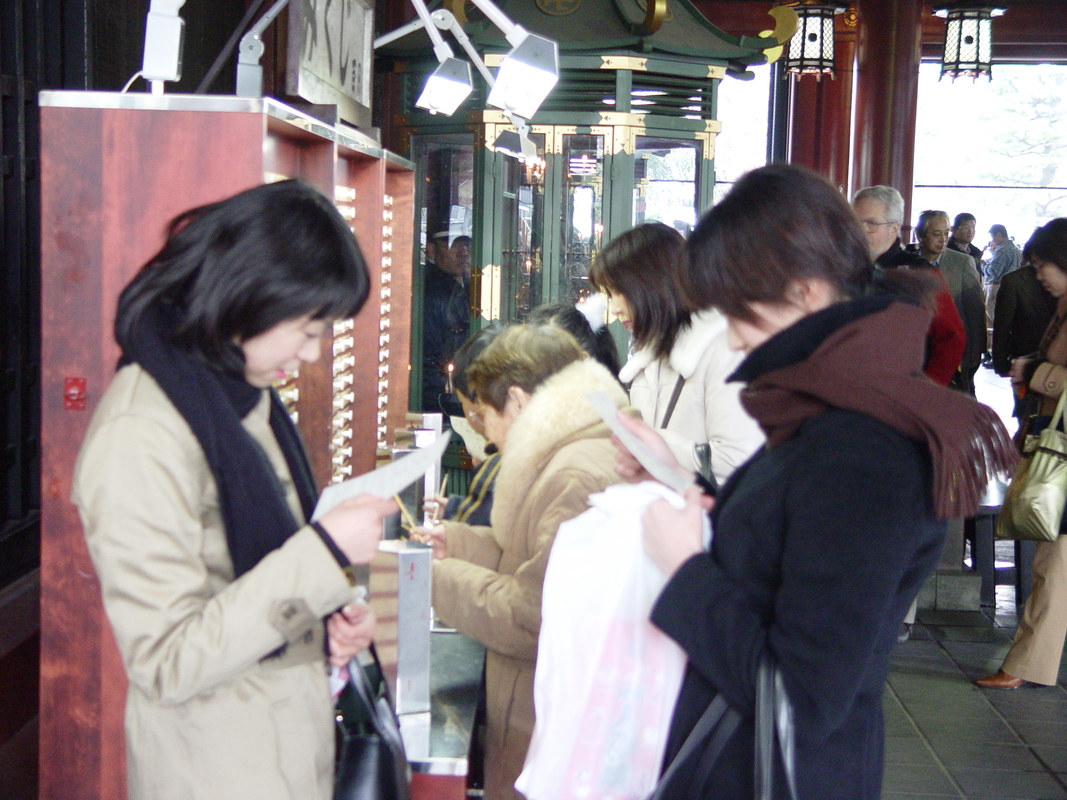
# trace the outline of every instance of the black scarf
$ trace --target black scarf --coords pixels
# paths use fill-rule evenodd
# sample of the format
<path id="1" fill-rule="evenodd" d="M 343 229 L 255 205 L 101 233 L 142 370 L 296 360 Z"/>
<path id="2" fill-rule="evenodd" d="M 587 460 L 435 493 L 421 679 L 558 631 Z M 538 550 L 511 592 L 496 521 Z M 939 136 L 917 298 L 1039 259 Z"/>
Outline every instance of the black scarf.
<path id="1" fill-rule="evenodd" d="M 831 408 L 856 411 L 878 420 L 907 437 L 926 445 L 933 465 L 933 500 L 939 519 L 973 515 L 989 481 L 996 473 L 1010 471 L 1017 459 L 1006 431 L 996 412 L 967 396 L 938 386 L 921 374 L 923 349 L 930 314 L 913 305 L 879 295 L 837 304 L 804 318 L 753 350 L 730 379 L 748 382 L 740 397 L 743 406 L 760 424 L 771 447 L 789 438 L 805 420 Z"/>
<path id="2" fill-rule="evenodd" d="M 292 515 L 282 486 L 264 450 L 240 423 L 261 399 L 261 391 L 241 379 L 209 367 L 206 363 L 174 344 L 172 335 L 177 323 L 176 314 L 168 309 L 149 307 L 138 322 L 131 342 L 125 342 L 120 364 L 137 363 L 150 374 L 189 425 L 201 447 L 217 486 L 221 514 L 236 578 L 253 568 L 263 557 L 280 546 L 303 524 Z M 276 393 L 270 389 L 270 426 L 287 463 L 306 519 L 310 518 L 317 496 L 312 475 L 298 432 Z"/>

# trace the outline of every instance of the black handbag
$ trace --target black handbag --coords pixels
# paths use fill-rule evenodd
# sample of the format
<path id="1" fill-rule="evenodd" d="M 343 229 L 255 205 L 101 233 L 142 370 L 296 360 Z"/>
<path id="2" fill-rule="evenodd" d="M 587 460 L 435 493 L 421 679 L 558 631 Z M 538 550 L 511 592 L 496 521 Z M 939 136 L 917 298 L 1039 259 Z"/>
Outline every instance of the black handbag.
<path id="1" fill-rule="evenodd" d="M 376 651 L 372 645 L 373 664 L 364 669 L 355 658 L 348 665 L 349 679 L 336 701 L 336 764 L 334 800 L 410 800 L 410 771 L 396 716 Z"/>
<path id="2" fill-rule="evenodd" d="M 765 652 L 759 668 L 756 691 L 754 758 L 754 796 L 756 800 L 770 800 L 774 799 L 775 754 L 779 755 L 785 776 L 788 795 L 792 800 L 796 800 L 794 728 L 792 706 L 785 689 L 781 674 L 772 656 Z M 708 706 L 646 800 L 660 800 L 670 786 L 678 769 L 699 753 L 699 761 L 686 796 L 703 796 L 713 768 L 727 743 L 734 734 L 741 720 L 741 715 L 719 694 Z"/>

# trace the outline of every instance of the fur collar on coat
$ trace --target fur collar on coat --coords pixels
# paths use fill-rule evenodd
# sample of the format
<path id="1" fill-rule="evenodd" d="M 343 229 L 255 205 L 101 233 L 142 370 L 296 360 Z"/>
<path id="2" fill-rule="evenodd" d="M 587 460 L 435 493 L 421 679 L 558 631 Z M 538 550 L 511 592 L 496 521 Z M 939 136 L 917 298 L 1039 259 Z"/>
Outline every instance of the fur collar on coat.
<path id="1" fill-rule="evenodd" d="M 567 442 L 592 435 L 606 437 L 608 429 L 583 395 L 593 391 L 604 391 L 621 408 L 628 402 L 621 386 L 604 366 L 592 359 L 585 359 L 566 367 L 537 388 L 527 405 L 510 426 L 495 489 L 493 530 L 499 526 L 496 510 L 516 508 L 551 457 Z M 604 428 L 594 433 L 588 429 L 596 427 Z"/>
<path id="2" fill-rule="evenodd" d="M 692 315 L 690 325 L 679 333 L 669 357 L 670 366 L 678 374 L 684 376 L 687 380 L 692 377 L 713 340 L 725 332 L 727 323 L 725 317 L 715 309 L 707 309 Z M 629 383 L 653 361 L 653 350 L 646 347 L 634 353 L 620 371 L 620 380 L 624 383 Z"/>

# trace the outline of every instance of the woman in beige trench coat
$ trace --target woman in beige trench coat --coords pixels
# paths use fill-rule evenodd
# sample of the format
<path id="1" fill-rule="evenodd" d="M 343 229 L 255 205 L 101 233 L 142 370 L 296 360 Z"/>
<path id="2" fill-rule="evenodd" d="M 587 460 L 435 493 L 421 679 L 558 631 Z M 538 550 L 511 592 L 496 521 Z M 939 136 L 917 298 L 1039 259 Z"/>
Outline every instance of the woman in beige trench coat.
<path id="1" fill-rule="evenodd" d="M 341 665 L 368 644 L 376 622 L 366 606 L 355 602 L 346 567 L 372 559 L 385 515 L 396 509 L 392 502 L 365 497 L 346 502 L 309 526 L 316 493 L 298 435 L 270 384 L 318 357 L 321 338 L 332 320 L 354 315 L 367 295 L 368 279 L 362 257 L 348 227 L 329 201 L 304 183 L 288 181 L 250 189 L 230 199 L 186 212 L 172 223 L 166 243 L 121 293 L 115 332 L 124 357 L 94 416 L 76 464 L 73 499 L 79 508 L 106 609 L 129 680 L 125 717 L 129 800 L 330 800 L 333 780 L 333 718 L 326 659 Z"/>
<path id="2" fill-rule="evenodd" d="M 1053 685 L 1057 682 L 1064 643 L 1067 632 L 1067 541 L 1061 523 L 1061 535 L 1054 542 L 1038 542 L 1032 566 L 1033 587 L 1018 625 L 1013 645 L 997 673 L 977 680 L 977 686 L 988 689 L 1015 689 L 1029 682 L 1041 685 Z M 1038 399 L 1036 414 L 1045 416 L 1052 415 L 1067 380 L 1067 235 L 1067 218 L 1057 218 L 1036 230 L 1023 249 L 1023 258 L 1035 267 L 1039 281 L 1057 300 L 1056 309 L 1035 357 L 1014 359 L 1011 370 L 1012 382 Z"/>

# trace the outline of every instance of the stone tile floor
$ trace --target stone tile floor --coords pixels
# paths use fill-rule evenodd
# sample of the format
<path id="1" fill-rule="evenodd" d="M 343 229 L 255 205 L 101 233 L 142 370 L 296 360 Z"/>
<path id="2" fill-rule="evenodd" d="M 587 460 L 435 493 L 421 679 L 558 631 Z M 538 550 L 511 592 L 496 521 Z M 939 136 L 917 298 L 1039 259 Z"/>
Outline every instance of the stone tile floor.
<path id="1" fill-rule="evenodd" d="M 910 640 L 896 647 L 884 698 L 886 726 L 886 757 L 883 800 L 938 800 L 968 798 L 996 800 L 1067 800 L 1067 664 L 1062 664 L 1057 686 L 1003 691 L 980 690 L 972 680 L 996 671 L 1010 646 L 1018 617 L 1014 586 L 998 586 L 996 607 L 970 612 L 920 611 Z M 975 375 L 978 400 L 996 409 L 1010 432 L 1015 432 L 1010 382 L 983 368 Z M 1012 566 L 1012 542 L 997 543 L 997 567 Z"/>
<path id="2" fill-rule="evenodd" d="M 998 587 L 997 607 L 977 612 L 920 611 L 911 639 L 896 648 L 884 698 L 886 725 L 886 762 L 882 796 L 886 800 L 910 800 L 974 798 L 1044 800 L 1067 799 L 1067 670 L 1062 670 L 1058 686 L 993 692 L 974 687 L 972 680 L 995 671 L 1009 648 L 1017 619 L 1013 587 Z"/>

